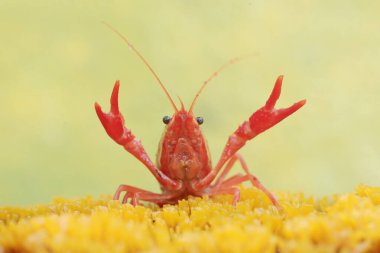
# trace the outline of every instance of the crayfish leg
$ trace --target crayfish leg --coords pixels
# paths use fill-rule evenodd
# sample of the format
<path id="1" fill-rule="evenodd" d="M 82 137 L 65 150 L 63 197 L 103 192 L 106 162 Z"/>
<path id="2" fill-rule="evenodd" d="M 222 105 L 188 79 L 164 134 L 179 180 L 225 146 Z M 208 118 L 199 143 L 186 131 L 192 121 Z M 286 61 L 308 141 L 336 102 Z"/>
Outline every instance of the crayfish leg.
<path id="1" fill-rule="evenodd" d="M 122 193 L 125 192 L 125 194 L 122 200 L 122 204 L 127 203 L 127 202 L 129 198 L 131 199 L 131 203 L 134 207 L 138 205 L 140 200 L 145 201 L 151 202 L 155 203 L 159 205 L 162 205 L 162 203 L 171 202 L 170 200 L 176 197 L 177 194 L 170 193 L 158 194 L 132 186 L 128 185 L 120 185 L 116 191 L 114 195 L 114 200 L 119 200 Z"/>
<path id="2" fill-rule="evenodd" d="M 233 200 L 232 205 L 235 207 L 240 198 L 240 189 L 235 187 L 231 187 L 227 188 L 218 188 L 218 190 L 210 192 L 209 195 L 210 196 L 218 195 L 223 194 L 228 194 L 233 195 Z"/>
<path id="3" fill-rule="evenodd" d="M 231 158 L 214 184 L 211 188 L 210 193 L 213 194 L 223 194 L 226 190 L 231 189 L 237 189 L 233 187 L 244 182 L 249 181 L 251 182 L 253 186 L 263 191 L 277 209 L 281 211 L 283 209 L 279 203 L 274 195 L 260 182 L 258 178 L 253 175 L 250 171 L 243 157 L 239 154 L 235 153 Z M 246 175 L 240 174 L 234 175 L 228 179 L 224 180 L 228 173 L 232 168 L 237 161 L 239 161 Z M 234 190 L 231 190 L 235 195 Z"/>

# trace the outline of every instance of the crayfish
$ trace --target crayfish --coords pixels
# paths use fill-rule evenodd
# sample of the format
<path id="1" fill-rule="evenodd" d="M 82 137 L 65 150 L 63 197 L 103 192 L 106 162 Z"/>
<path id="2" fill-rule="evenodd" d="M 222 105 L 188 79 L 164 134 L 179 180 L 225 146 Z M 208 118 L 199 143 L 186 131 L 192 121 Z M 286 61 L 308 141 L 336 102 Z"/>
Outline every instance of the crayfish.
<path id="1" fill-rule="evenodd" d="M 195 117 L 193 110 L 196 100 L 208 82 L 220 73 L 225 67 L 236 62 L 238 58 L 231 60 L 215 72 L 205 81 L 193 100 L 187 111 L 180 99 L 181 108 L 177 107 L 159 78 L 145 59 L 127 39 L 127 38 L 116 30 L 111 27 L 110 28 L 121 37 L 143 62 L 156 79 L 169 100 L 174 110 L 174 115 L 163 117 L 163 122 L 166 126 L 157 153 L 157 164 L 153 163 L 140 141 L 124 124 L 124 118 L 119 109 L 118 103 L 119 81 L 115 83 L 110 101 L 111 108 L 109 113 L 104 113 L 99 105 L 95 103 L 96 112 L 108 135 L 118 144 L 122 146 L 142 163 L 153 175 L 161 186 L 162 193 L 158 194 L 129 185 L 120 185 L 114 195 L 114 200 L 119 200 L 122 193 L 124 193 L 122 203 L 126 203 L 130 198 L 132 205 L 137 206 L 140 200 L 156 203 L 160 206 L 174 203 L 189 196 L 200 196 L 205 195 L 212 196 L 218 194 L 233 194 L 233 203 L 235 207 L 240 197 L 240 190 L 236 186 L 248 180 L 254 186 L 263 191 L 278 209 L 282 209 L 274 196 L 250 171 L 243 157 L 237 153 L 247 142 L 278 123 L 295 112 L 305 104 L 306 100 L 302 100 L 287 108 L 279 109 L 274 108 L 276 102 L 280 96 L 283 76 L 279 76 L 276 81 L 272 92 L 265 105 L 252 114 L 248 120 L 243 122 L 229 138 L 216 165 L 213 168 L 206 141 L 199 126 L 203 123 L 203 117 Z M 236 162 L 240 163 L 245 173 L 240 173 L 227 178 L 227 175 Z"/>

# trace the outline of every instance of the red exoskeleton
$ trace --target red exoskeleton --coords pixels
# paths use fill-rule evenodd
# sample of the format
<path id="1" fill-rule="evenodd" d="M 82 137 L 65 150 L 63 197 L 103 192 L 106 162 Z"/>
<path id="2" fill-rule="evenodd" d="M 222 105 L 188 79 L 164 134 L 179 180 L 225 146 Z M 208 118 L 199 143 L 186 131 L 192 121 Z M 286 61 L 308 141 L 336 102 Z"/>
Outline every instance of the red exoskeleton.
<path id="1" fill-rule="evenodd" d="M 248 181 L 254 186 L 263 191 L 277 208 L 282 209 L 276 199 L 250 171 L 242 156 L 237 153 L 245 144 L 249 140 L 280 122 L 303 106 L 307 100 L 302 100 L 287 108 L 281 109 L 274 108 L 276 102 L 280 96 L 283 76 L 278 77 L 272 92 L 265 105 L 252 114 L 248 120 L 243 122 L 229 138 L 216 165 L 213 168 L 206 141 L 199 126 L 203 123 L 202 117 L 195 117 L 193 110 L 196 100 L 209 81 L 219 74 L 225 68 L 241 58 L 236 58 L 230 61 L 215 72 L 205 81 L 187 111 L 182 102 L 180 108 L 177 107 L 159 78 L 145 59 L 124 36 L 114 29 L 109 27 L 123 39 L 137 56 L 141 59 L 158 82 L 168 98 L 174 110 L 172 117 L 166 116 L 162 119 L 166 125 L 157 154 L 157 164 L 153 163 L 149 157 L 139 139 L 134 136 L 130 129 L 125 127 L 123 115 L 119 111 L 118 103 L 119 81 L 116 81 L 110 100 L 111 108 L 109 113 L 104 113 L 99 105 L 95 103 L 96 112 L 108 135 L 118 144 L 122 146 L 148 168 L 161 186 L 162 193 L 158 194 L 129 185 L 120 185 L 114 196 L 114 200 L 119 200 L 121 193 L 125 193 L 121 203 L 126 203 L 130 198 L 133 205 L 137 205 L 139 200 L 153 202 L 159 205 L 176 203 L 178 200 L 186 198 L 190 195 L 195 196 L 223 194 L 232 194 L 234 207 L 240 198 L 239 184 Z M 228 173 L 236 162 L 240 162 L 244 172 L 227 178 Z"/>

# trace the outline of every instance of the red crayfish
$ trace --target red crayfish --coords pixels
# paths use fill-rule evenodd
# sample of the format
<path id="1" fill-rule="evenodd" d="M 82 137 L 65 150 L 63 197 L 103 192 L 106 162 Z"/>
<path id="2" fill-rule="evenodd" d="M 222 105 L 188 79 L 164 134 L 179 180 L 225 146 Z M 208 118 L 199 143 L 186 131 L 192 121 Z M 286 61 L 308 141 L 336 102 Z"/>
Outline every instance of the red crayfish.
<path id="1" fill-rule="evenodd" d="M 307 100 L 302 100 L 287 108 L 281 109 L 274 108 L 276 102 L 280 96 L 283 76 L 278 77 L 272 92 L 265 105 L 252 114 L 248 120 L 243 122 L 229 138 L 215 167 L 212 166 L 207 144 L 200 127 L 203 122 L 203 117 L 194 117 L 193 110 L 196 100 L 208 82 L 227 66 L 236 62 L 239 58 L 233 59 L 211 75 L 204 83 L 192 102 L 189 109 L 185 110 L 182 100 L 180 110 L 176 106 L 165 87 L 151 67 L 144 58 L 125 37 L 116 30 L 109 27 L 123 39 L 137 56 L 141 59 L 158 82 L 168 98 L 174 110 L 173 116 L 164 116 L 163 121 L 166 125 L 157 154 L 157 164 L 153 163 L 149 157 L 139 139 L 134 136 L 130 129 L 124 127 L 124 117 L 119 111 L 118 103 L 119 81 L 116 81 L 110 100 L 111 108 L 109 113 L 104 113 L 99 105 L 95 103 L 96 112 L 108 135 L 118 144 L 122 146 L 148 168 L 161 186 L 162 194 L 155 193 L 128 185 L 120 185 L 114 196 L 114 200 L 119 200 L 121 193 L 126 192 L 121 203 L 126 203 L 130 197 L 132 205 L 137 205 L 139 200 L 152 202 L 159 205 L 176 203 L 178 200 L 186 198 L 190 195 L 195 196 L 223 194 L 233 194 L 233 205 L 235 206 L 240 197 L 240 190 L 235 186 L 249 180 L 252 185 L 263 191 L 277 208 L 281 208 L 275 197 L 261 183 L 250 171 L 242 156 L 236 152 L 244 146 L 246 142 L 275 125 L 296 111 L 304 105 Z M 239 174 L 226 178 L 228 173 L 237 161 L 241 164 L 245 174 Z"/>

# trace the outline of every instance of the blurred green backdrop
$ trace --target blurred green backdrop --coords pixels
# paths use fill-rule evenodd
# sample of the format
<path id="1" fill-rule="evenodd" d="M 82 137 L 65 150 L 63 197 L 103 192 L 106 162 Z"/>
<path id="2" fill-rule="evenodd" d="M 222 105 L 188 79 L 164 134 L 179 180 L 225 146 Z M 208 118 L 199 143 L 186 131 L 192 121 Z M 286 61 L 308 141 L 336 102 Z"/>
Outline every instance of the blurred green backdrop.
<path id="1" fill-rule="evenodd" d="M 0 49 L 0 171 L 0 205 L 24 205 L 49 201 L 54 196 L 74 197 L 84 195 L 112 194 L 119 184 L 126 183 L 156 191 L 160 190 L 154 179 L 138 161 L 109 139 L 94 112 L 93 104 L 96 100 L 108 111 L 110 94 L 115 80 L 121 79 L 120 106 L 125 116 L 127 126 L 139 137 L 153 160 L 163 128 L 162 116 L 173 113 L 170 104 L 147 69 L 119 38 L 100 22 L 107 21 L 126 35 L 148 60 L 159 75 L 174 98 L 179 95 L 188 106 L 204 80 L 215 70 L 229 59 L 242 54 L 254 52 L 257 56 L 230 67 L 207 87 L 197 103 L 195 112 L 205 118 L 203 129 L 215 164 L 229 135 L 258 108 L 264 104 L 278 75 L 285 74 L 283 90 L 278 106 L 286 106 L 306 97 L 306 106 L 279 125 L 248 143 L 241 151 L 254 173 L 272 190 L 301 191 L 318 196 L 323 194 L 348 191 L 359 183 L 380 185 L 380 122 L 379 118 L 380 70 L 380 1 L 263 1 L 259 0 L 219 1 L 185 0 L 155 1 L 2 1 L 0 5 L 1 44 Z M 237 166 L 234 172 L 242 170 Z"/>

